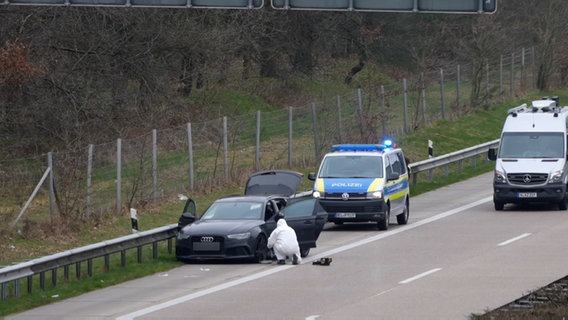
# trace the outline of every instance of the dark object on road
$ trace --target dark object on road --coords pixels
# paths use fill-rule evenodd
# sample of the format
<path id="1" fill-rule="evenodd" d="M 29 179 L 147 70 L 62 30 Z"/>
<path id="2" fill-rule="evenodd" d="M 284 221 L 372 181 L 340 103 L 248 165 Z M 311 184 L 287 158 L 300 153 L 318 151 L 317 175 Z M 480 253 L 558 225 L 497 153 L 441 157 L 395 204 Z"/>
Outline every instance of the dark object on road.
<path id="1" fill-rule="evenodd" d="M 332 258 L 330 257 L 326 257 L 313 261 L 312 265 L 318 265 L 329 266 L 331 264 L 332 260 Z"/>

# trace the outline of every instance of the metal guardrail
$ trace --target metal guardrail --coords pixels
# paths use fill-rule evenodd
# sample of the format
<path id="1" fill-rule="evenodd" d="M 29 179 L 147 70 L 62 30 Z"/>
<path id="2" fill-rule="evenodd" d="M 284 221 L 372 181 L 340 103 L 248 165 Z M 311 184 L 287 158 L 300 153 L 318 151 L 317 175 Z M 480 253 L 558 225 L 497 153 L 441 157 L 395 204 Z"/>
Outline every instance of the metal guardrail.
<path id="1" fill-rule="evenodd" d="M 8 284 L 13 281 L 14 296 L 20 296 L 20 281 L 27 277 L 27 289 L 28 293 L 32 293 L 33 283 L 33 276 L 40 274 L 40 288 L 45 288 L 45 272 L 51 272 L 51 280 L 53 285 L 56 286 L 58 281 L 57 272 L 59 268 L 63 268 L 64 278 L 69 279 L 69 269 L 71 265 L 75 264 L 76 268 L 76 275 L 79 279 L 81 275 L 81 263 L 87 261 L 87 272 L 90 277 L 93 273 L 93 259 L 97 258 L 104 257 L 105 269 L 108 270 L 110 266 L 110 262 L 109 256 L 114 253 L 121 253 L 121 265 L 126 266 L 126 251 L 130 249 L 138 249 L 138 262 L 142 261 L 142 247 L 146 245 L 152 245 L 152 255 L 154 259 L 157 258 L 158 248 L 158 242 L 167 240 L 168 244 L 168 253 L 172 252 L 173 244 L 172 240 L 177 235 L 177 224 L 170 225 L 117 238 L 89 245 L 43 257 L 0 269 L 0 284 L 1 290 L 0 299 L 3 301 L 7 299 L 8 293 Z"/>
<path id="2" fill-rule="evenodd" d="M 51 272 L 51 279 L 53 286 L 57 285 L 57 271 L 62 267 L 64 276 L 68 280 L 70 265 L 76 264 L 76 276 L 80 278 L 81 263 L 87 261 L 87 274 L 92 277 L 93 269 L 92 259 L 104 257 L 105 267 L 109 269 L 109 255 L 120 252 L 122 266 L 126 266 L 126 250 L 138 249 L 138 262 L 141 262 L 142 247 L 146 245 L 153 245 L 153 259 L 157 258 L 158 242 L 168 240 L 168 252 L 171 253 L 173 246 L 172 242 L 177 233 L 177 223 L 166 226 L 114 239 L 93 244 L 6 267 L 0 269 L 1 301 L 7 300 L 8 294 L 8 284 L 13 281 L 14 296 L 20 297 L 20 281 L 27 277 L 27 289 L 28 293 L 32 292 L 33 277 L 39 274 L 40 280 L 40 288 L 45 289 L 45 272 Z M 437 157 L 414 163 L 409 166 L 411 170 L 413 185 L 417 182 L 418 173 L 428 171 L 457 162 L 476 157 L 486 152 L 491 148 L 498 146 L 499 140 L 489 142 Z"/>
<path id="3" fill-rule="evenodd" d="M 442 167 L 445 167 L 445 172 L 448 176 L 448 166 L 453 163 L 458 162 L 460 173 L 462 169 L 462 161 L 469 159 L 474 159 L 478 156 L 487 152 L 490 148 L 494 148 L 498 147 L 500 139 L 489 142 L 472 147 L 464 149 L 451 153 L 410 164 L 411 173 L 412 177 L 411 182 L 414 186 L 418 180 L 418 174 L 422 172 L 429 171 L 429 181 L 432 181 L 432 170 Z"/>

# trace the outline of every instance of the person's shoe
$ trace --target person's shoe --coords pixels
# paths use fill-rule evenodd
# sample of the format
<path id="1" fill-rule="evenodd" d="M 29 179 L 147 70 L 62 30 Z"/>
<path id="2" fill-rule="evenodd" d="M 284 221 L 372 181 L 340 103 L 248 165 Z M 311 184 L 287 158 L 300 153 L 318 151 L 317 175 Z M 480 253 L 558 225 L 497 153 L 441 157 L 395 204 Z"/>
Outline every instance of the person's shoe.
<path id="1" fill-rule="evenodd" d="M 280 265 L 284 265 L 285 264 L 285 260 L 278 260 L 277 264 Z"/>
<path id="2" fill-rule="evenodd" d="M 298 258 L 295 254 L 293 257 L 293 265 L 298 265 L 299 263 Z"/>

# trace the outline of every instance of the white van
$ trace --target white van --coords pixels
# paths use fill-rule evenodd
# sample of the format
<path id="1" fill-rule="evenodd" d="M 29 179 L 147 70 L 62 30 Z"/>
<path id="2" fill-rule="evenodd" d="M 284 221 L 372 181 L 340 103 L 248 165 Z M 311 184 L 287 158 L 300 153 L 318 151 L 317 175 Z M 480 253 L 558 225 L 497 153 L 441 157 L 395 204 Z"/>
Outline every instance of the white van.
<path id="1" fill-rule="evenodd" d="M 566 192 L 568 180 L 567 171 L 567 145 L 568 107 L 560 107 L 558 97 L 551 99 L 545 98 L 541 100 L 532 101 L 531 105 L 524 104 L 509 110 L 502 132 L 498 150 L 490 149 L 488 153 L 488 159 L 496 161 L 494 176 L 494 208 L 499 211 L 504 209 L 505 204 L 512 203 L 557 203 L 560 210 L 566 210 L 568 202 Z"/>

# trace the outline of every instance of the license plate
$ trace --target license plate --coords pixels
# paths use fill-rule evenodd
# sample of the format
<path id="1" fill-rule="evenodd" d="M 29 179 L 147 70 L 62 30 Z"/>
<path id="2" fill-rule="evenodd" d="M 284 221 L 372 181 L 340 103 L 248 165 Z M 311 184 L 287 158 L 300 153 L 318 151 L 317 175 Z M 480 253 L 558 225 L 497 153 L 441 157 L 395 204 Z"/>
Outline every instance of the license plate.
<path id="1" fill-rule="evenodd" d="M 336 213 L 335 216 L 337 218 L 354 218 L 356 217 L 356 213 L 346 212 L 339 212 L 341 213 Z"/>
<path id="2" fill-rule="evenodd" d="M 535 192 L 519 192 L 518 194 L 517 192 L 517 197 L 520 198 L 535 198 L 537 197 L 537 193 Z"/>
<path id="3" fill-rule="evenodd" d="M 219 251 L 220 249 L 220 242 L 194 242 L 193 245 L 193 250 L 196 251 Z"/>

